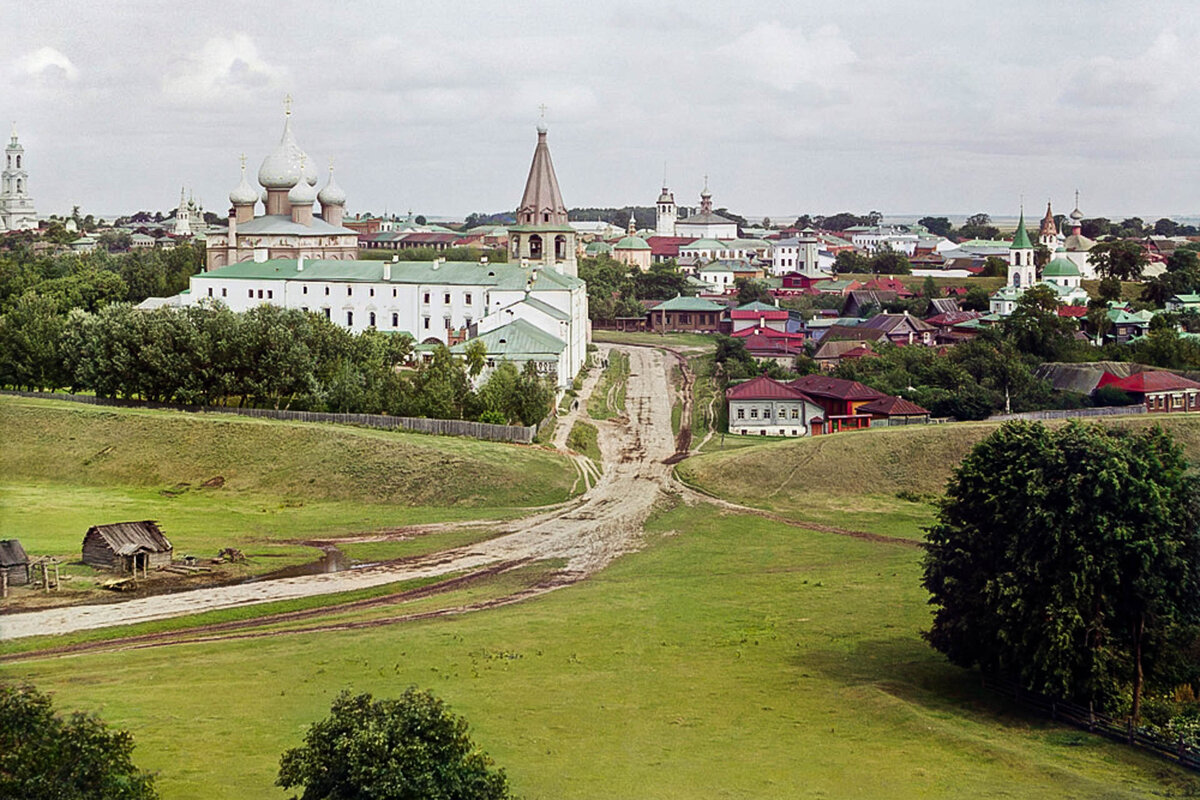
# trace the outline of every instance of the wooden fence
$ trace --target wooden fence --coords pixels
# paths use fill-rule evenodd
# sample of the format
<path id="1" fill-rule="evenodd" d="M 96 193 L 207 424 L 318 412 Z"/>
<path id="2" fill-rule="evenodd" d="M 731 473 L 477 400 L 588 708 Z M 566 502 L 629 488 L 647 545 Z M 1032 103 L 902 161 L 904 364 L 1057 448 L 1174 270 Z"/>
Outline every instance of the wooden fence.
<path id="1" fill-rule="evenodd" d="M 220 413 L 291 421 L 346 424 L 385 429 L 401 429 L 431 434 L 463 436 L 485 440 L 532 444 L 538 426 L 510 426 L 462 420 L 405 417 L 387 415 L 335 413 L 218 406 L 196 406 L 165 404 L 136 400 L 122 400 L 64 393 L 29 392 L 4 390 L 0 394 L 31 398 L 61 400 L 92 405 L 173 410 L 194 413 Z"/>
<path id="2" fill-rule="evenodd" d="M 1030 420 L 1046 420 L 1123 415 L 1134 415 L 1147 413 L 1145 406 L 1141 404 L 1136 405 L 1100 407 L 1073 409 L 1060 409 L 993 415 L 988 417 L 988 421 Z"/>
<path id="3" fill-rule="evenodd" d="M 1188 769 L 1200 772 L 1200 749 L 1186 744 L 1181 737 L 1171 742 L 1134 727 L 1131 719 L 1119 720 L 1097 712 L 1093 709 L 1053 698 L 1023 689 L 1017 682 L 1007 678 L 996 676 L 987 676 L 982 679 L 985 688 L 1014 700 L 1017 704 L 1048 716 L 1053 720 L 1060 721 L 1119 742 L 1146 749 L 1175 762 Z"/>

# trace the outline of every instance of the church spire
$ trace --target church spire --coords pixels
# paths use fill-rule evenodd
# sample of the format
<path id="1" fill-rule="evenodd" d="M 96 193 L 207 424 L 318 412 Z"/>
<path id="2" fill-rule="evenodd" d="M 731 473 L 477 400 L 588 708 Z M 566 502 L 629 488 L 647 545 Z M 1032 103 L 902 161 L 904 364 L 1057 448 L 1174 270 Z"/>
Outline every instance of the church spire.
<path id="1" fill-rule="evenodd" d="M 537 144 L 517 216 L 519 225 L 551 225 L 564 226 L 568 224 L 567 210 L 561 195 L 547 142 L 547 130 L 544 121 L 539 123 Z"/>

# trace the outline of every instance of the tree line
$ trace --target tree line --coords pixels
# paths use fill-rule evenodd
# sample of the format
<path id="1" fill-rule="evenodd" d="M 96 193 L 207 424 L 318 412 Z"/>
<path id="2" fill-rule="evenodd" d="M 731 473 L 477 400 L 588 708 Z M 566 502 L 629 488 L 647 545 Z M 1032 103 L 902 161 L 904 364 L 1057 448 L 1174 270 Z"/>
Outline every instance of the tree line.
<path id="1" fill-rule="evenodd" d="M 94 392 L 97 396 L 190 405 L 230 405 L 350 413 L 369 413 L 535 425 L 549 412 L 554 391 L 530 363 L 521 372 L 511 363 L 500 363 L 477 390 L 471 384 L 487 365 L 486 351 L 481 343 L 468 344 L 466 357 L 458 360 L 442 345 L 422 358 L 414 358 L 414 341 L 405 334 L 385 334 L 372 329 L 355 334 L 316 314 L 266 305 L 238 314 L 219 304 L 140 311 L 125 303 L 112 303 L 92 312 L 79 307 L 63 314 L 54 299 L 29 292 L 0 317 L 0 385 L 16 389 L 53 391 L 64 388 Z"/>
<path id="2" fill-rule="evenodd" d="M 648 271 L 642 272 L 637 266 L 628 265 L 603 254 L 597 257 L 580 259 L 578 265 L 578 277 L 586 282 L 589 305 L 589 319 L 594 320 L 609 320 L 619 317 L 645 316 L 646 311 L 638 300 L 665 300 L 680 295 L 688 295 L 694 293 L 685 276 L 678 271 L 674 260 L 652 264 Z"/>

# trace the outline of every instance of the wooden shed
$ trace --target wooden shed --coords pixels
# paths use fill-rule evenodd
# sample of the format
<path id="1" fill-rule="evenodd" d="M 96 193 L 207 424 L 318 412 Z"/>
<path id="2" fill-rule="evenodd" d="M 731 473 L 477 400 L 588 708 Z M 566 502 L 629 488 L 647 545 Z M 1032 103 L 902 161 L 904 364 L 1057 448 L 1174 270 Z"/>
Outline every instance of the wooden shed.
<path id="1" fill-rule="evenodd" d="M 19 540 L 12 539 L 8 540 L 0 540 L 0 572 L 4 573 L 7 585 L 13 586 L 27 584 L 29 579 L 29 559 Z"/>
<path id="2" fill-rule="evenodd" d="M 173 548 L 154 521 L 141 521 L 99 525 L 89 528 L 82 543 L 82 560 L 87 565 L 136 574 L 139 570 L 145 575 L 150 568 L 171 564 Z"/>

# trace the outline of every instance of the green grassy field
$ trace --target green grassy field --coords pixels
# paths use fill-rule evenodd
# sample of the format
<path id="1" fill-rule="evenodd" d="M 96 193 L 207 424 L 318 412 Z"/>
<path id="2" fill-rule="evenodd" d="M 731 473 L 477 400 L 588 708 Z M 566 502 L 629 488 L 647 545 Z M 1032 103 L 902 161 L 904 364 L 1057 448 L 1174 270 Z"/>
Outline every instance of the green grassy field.
<path id="1" fill-rule="evenodd" d="M 644 345 L 660 347 L 707 349 L 712 347 L 715 337 L 708 334 L 676 333 L 622 332 L 598 330 L 594 332 L 594 341 L 620 344 Z"/>
<path id="2" fill-rule="evenodd" d="M 587 408 L 588 415 L 593 419 L 609 419 L 624 413 L 627 382 L 630 371 L 630 360 L 627 354 L 617 351 L 612 351 L 609 360 L 609 366 L 605 368 L 600 379 L 588 399 Z"/>
<path id="3" fill-rule="evenodd" d="M 342 689 L 394 696 L 410 684 L 431 688 L 472 722 L 475 739 L 506 768 L 517 792 L 526 798 L 701 797 L 764 798 L 824 797 L 963 798 L 1007 796 L 1028 798 L 1185 796 L 1200 790 L 1200 782 L 1151 757 L 1019 713 L 980 689 L 971 675 L 946 664 L 918 638 L 929 617 L 919 585 L 919 550 L 808 531 L 699 506 L 668 509 L 650 522 L 646 550 L 621 559 L 594 579 L 524 603 L 463 616 L 352 631 L 306 633 L 1 665 L 0 676 L 50 689 L 61 707 L 94 710 L 136 735 L 138 763 L 159 772 L 163 798 L 285 797 L 271 786 L 281 751 L 298 743 L 306 725 L 324 716 L 334 695 Z"/>
<path id="4" fill-rule="evenodd" d="M 341 426 L 278 422 L 219 415 L 189 415 L 176 412 L 99 408 L 64 402 L 3 397 L 0 406 L 0 538 L 19 538 L 31 555 L 53 554 L 76 562 L 84 532 L 93 524 L 126 520 L 157 519 L 180 555 L 212 556 L 224 546 L 244 549 L 249 562 L 230 570 L 257 573 L 312 559 L 316 551 L 297 542 L 435 521 L 512 518 L 528 507 L 556 503 L 569 497 L 573 471 L 563 456 L 538 448 Z M 98 575 L 79 564 L 68 565 L 68 590 L 93 589 Z M 219 475 L 220 487 L 202 485 Z"/>
<path id="5" fill-rule="evenodd" d="M 598 431 L 595 426 L 582 420 L 576 420 L 568 436 L 566 444 L 570 449 L 587 456 L 600 468 L 602 462 L 602 456 L 598 443 Z"/>

